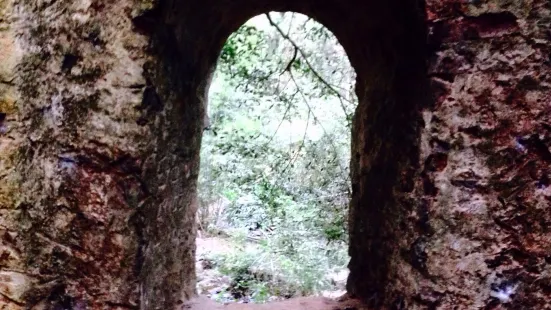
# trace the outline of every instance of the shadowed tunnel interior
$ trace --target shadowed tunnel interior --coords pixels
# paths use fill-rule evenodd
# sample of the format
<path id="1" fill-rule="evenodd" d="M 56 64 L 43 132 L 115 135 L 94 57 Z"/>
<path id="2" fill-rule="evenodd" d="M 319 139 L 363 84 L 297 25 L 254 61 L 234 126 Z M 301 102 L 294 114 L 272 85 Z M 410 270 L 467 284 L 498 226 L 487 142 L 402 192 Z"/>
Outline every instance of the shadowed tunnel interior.
<path id="1" fill-rule="evenodd" d="M 426 103 L 425 57 L 424 50 L 425 35 L 423 9 L 417 1 L 368 1 L 361 3 L 342 1 L 243 1 L 227 2 L 192 2 L 163 1 L 159 7 L 136 20 L 135 24 L 152 35 L 151 49 L 159 61 L 147 65 L 148 82 L 158 91 L 164 104 L 164 121 L 155 129 L 165 133 L 157 138 L 158 149 L 174 159 L 171 164 L 179 167 L 185 178 L 177 178 L 165 189 L 159 205 L 146 209 L 144 216 L 146 223 L 142 287 L 142 307 L 149 308 L 159 305 L 176 304 L 193 296 L 195 283 L 194 258 L 196 191 L 203 120 L 205 115 L 204 104 L 210 78 L 222 47 L 229 35 L 251 17 L 271 11 L 295 11 L 312 17 L 332 31 L 345 49 L 357 74 L 356 92 L 360 103 L 353 121 L 351 170 L 353 194 L 350 209 L 350 274 L 347 286 L 348 293 L 377 305 L 389 304 L 393 295 L 391 264 L 402 255 L 396 245 L 408 242 L 408 231 L 396 232 L 406 214 L 399 202 L 401 193 L 413 186 L 399 181 L 418 164 L 417 141 L 421 106 Z M 160 167 L 167 162 L 157 162 Z"/>

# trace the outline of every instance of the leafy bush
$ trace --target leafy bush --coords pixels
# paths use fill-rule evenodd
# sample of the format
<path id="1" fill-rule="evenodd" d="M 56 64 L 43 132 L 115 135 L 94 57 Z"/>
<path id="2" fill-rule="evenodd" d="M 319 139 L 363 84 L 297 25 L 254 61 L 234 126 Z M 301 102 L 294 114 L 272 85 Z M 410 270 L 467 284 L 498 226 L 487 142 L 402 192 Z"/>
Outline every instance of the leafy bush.
<path id="1" fill-rule="evenodd" d="M 332 289 L 334 285 L 328 275 L 332 272 L 346 268 L 347 258 L 346 250 L 341 243 L 328 246 L 322 242 L 306 242 L 299 244 L 290 241 L 297 237 L 287 229 L 282 228 L 283 232 L 276 232 L 255 245 L 244 245 L 243 240 L 239 237 L 233 240 L 238 245 L 236 250 L 208 258 L 213 260 L 223 274 L 230 276 L 233 280 L 229 290 L 235 298 L 240 298 L 244 295 L 252 296 L 254 302 L 264 302 L 266 297 L 275 296 L 288 297 L 301 296 L 306 296 L 319 293 L 324 290 Z"/>
<path id="2" fill-rule="evenodd" d="M 350 121 L 357 102 L 353 92 L 354 73 L 335 37 L 319 24 L 299 14 L 283 14 L 257 17 L 246 24 L 229 38 L 222 52 L 209 97 L 211 129 L 204 134 L 199 182 L 200 211 L 199 218 L 202 229 L 237 229 L 245 232 L 242 245 L 252 238 L 258 245 L 254 251 L 242 251 L 221 256 L 215 259 L 223 272 L 231 276 L 235 282 L 235 291 L 250 295 L 261 301 L 267 296 L 308 295 L 332 287 L 326 275 L 334 270 L 346 268 L 347 218 L 347 207 L 349 199 Z"/>

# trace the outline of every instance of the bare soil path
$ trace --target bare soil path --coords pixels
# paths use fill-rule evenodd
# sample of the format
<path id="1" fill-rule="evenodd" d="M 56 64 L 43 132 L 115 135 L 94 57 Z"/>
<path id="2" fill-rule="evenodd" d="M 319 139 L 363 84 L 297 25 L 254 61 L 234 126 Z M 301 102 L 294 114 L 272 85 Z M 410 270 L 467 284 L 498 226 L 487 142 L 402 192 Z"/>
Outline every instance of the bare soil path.
<path id="1" fill-rule="evenodd" d="M 189 301 L 182 305 L 180 309 L 193 310 L 275 310 L 279 309 L 284 310 L 366 310 L 367 308 L 362 306 L 355 300 L 350 299 L 345 295 L 339 298 L 313 297 L 307 297 L 293 298 L 283 301 L 272 302 L 264 304 L 242 303 L 229 303 L 225 304 L 217 302 L 204 295 Z M 197 255 L 198 259 L 197 264 L 199 280 L 199 286 L 222 285 L 221 275 L 212 270 L 204 270 L 201 265 L 200 258 L 204 255 L 210 253 L 227 253 L 235 250 L 234 245 L 226 239 L 217 237 L 207 237 L 203 238 L 197 238 Z M 337 294 L 339 297 L 342 293 Z"/>
<path id="2" fill-rule="evenodd" d="M 262 304 L 238 304 L 234 303 L 225 305 L 217 303 L 204 296 L 201 296 L 184 304 L 180 309 L 185 310 L 369 310 L 369 308 L 361 305 L 358 301 L 344 298 L 339 301 L 321 297 L 311 297 L 293 298 L 285 301 Z"/>

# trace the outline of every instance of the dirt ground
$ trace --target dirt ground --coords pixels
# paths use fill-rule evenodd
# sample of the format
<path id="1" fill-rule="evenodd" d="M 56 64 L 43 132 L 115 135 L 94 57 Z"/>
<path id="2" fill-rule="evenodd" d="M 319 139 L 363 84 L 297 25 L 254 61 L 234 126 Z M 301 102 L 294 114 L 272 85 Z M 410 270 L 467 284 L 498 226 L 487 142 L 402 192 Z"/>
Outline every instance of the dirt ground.
<path id="1" fill-rule="evenodd" d="M 367 307 L 362 307 L 357 301 L 350 299 L 345 295 L 334 299 L 322 297 L 306 297 L 294 298 L 284 301 L 272 302 L 264 304 L 240 303 L 231 303 L 225 304 L 217 302 L 204 295 L 189 301 L 182 305 L 179 309 L 184 310 L 280 310 L 367 310 Z M 232 244 L 222 238 L 210 237 L 212 238 L 197 238 L 197 257 L 199 258 L 208 253 L 223 253 L 235 250 Z M 198 274 L 202 275 L 201 278 L 208 278 L 207 270 L 203 270 L 199 261 L 197 265 L 198 270 Z"/>
<path id="2" fill-rule="evenodd" d="M 228 276 L 224 276 L 217 268 L 205 268 L 203 264 L 203 257 L 215 254 L 226 254 L 238 251 L 256 251 L 259 245 L 252 242 L 240 243 L 241 248 L 237 251 L 235 243 L 226 238 L 215 236 L 199 236 L 196 240 L 196 262 L 197 286 L 197 291 L 199 295 L 211 296 L 213 290 L 220 289 L 224 289 L 229 285 L 231 280 Z M 335 272 L 327 275 L 335 283 L 335 287 L 319 292 L 319 295 L 331 299 L 336 299 L 342 296 L 346 293 L 345 288 L 346 280 L 348 276 L 348 269 Z M 284 298 L 275 298 L 269 302 L 277 300 L 281 300 Z M 223 300 L 217 299 L 218 302 L 224 302 Z"/>
<path id="3" fill-rule="evenodd" d="M 295 298 L 280 302 L 276 302 L 264 304 L 236 304 L 234 303 L 226 305 L 217 303 L 204 296 L 200 296 L 184 304 L 180 309 L 185 310 L 368 310 L 368 308 L 362 305 L 357 301 L 345 298 L 341 298 L 339 301 L 321 297 L 311 297 Z"/>

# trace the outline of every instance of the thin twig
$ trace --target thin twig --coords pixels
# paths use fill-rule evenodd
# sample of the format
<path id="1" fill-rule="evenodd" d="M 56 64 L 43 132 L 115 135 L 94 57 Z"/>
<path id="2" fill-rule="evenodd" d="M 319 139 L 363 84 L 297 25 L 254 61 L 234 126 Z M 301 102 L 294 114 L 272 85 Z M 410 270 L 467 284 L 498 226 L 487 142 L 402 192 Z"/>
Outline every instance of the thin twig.
<path id="1" fill-rule="evenodd" d="M 295 92 L 289 101 L 286 109 L 283 116 L 274 133 L 271 137 L 268 142 L 265 143 L 265 145 L 271 143 L 272 141 L 275 137 L 286 117 L 292 106 L 292 104 L 291 103 L 294 98 L 298 92 L 298 89 L 297 92 Z"/>
<path id="2" fill-rule="evenodd" d="M 289 23 L 288 32 L 287 30 L 287 35 L 289 35 L 292 28 L 293 21 L 295 16 L 295 14 L 293 11 L 291 14 L 291 19 Z"/>
<path id="3" fill-rule="evenodd" d="M 305 104 L 310 112 L 311 112 L 314 119 L 319 125 L 326 136 L 328 136 L 328 134 L 326 130 L 322 124 L 319 120 L 315 115 L 312 108 L 309 103 L 305 95 L 302 91 L 295 78 L 291 71 L 289 71 L 291 78 L 291 79 L 297 88 L 298 91 L 301 95 Z M 346 178 L 348 182 L 349 185 L 351 181 L 349 173 L 345 173 L 346 169 L 341 166 L 339 161 L 338 165 L 341 172 L 341 173 L 346 175 Z M 337 148 L 333 141 L 331 139 L 330 143 L 336 155 L 338 153 Z M 351 193 L 351 189 L 347 186 L 349 193 Z"/>
<path id="4" fill-rule="evenodd" d="M 298 50 L 295 46 L 294 51 L 294 53 L 292 58 L 289 62 L 285 69 L 285 70 L 280 73 L 280 76 L 291 69 L 292 64 L 295 62 L 298 55 Z"/>
<path id="5" fill-rule="evenodd" d="M 295 154 L 288 163 L 286 167 L 280 172 L 280 175 L 283 175 L 287 170 L 297 159 L 301 151 L 305 144 L 305 140 L 306 138 L 309 125 L 310 121 L 311 110 L 308 110 L 308 112 L 305 130 L 304 133 L 303 138 L 299 147 Z"/>
<path id="6" fill-rule="evenodd" d="M 266 16 L 269 22 L 280 34 L 283 38 L 293 45 L 294 48 L 300 53 L 306 64 L 318 79 L 330 90 L 338 97 L 341 104 L 341 107 L 346 116 L 347 121 L 350 117 L 346 109 L 343 100 L 350 102 L 350 101 L 340 94 L 340 92 L 335 89 L 332 84 L 325 80 L 314 68 L 308 59 L 306 54 L 294 40 L 284 33 L 284 31 L 280 28 L 278 24 L 274 22 L 268 13 L 265 13 Z"/>

